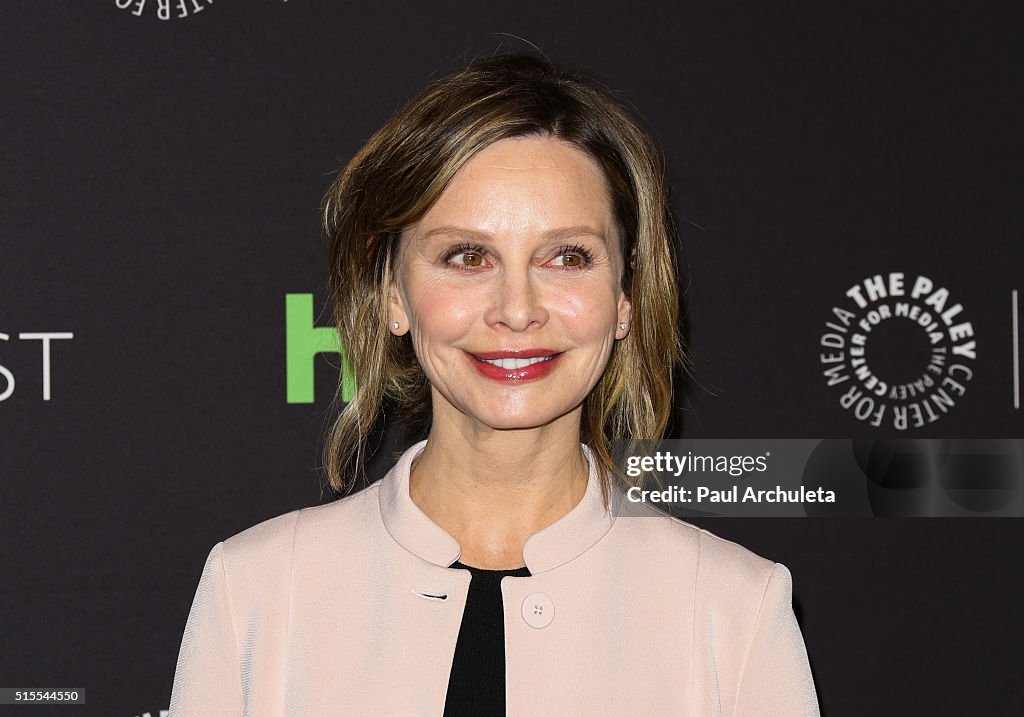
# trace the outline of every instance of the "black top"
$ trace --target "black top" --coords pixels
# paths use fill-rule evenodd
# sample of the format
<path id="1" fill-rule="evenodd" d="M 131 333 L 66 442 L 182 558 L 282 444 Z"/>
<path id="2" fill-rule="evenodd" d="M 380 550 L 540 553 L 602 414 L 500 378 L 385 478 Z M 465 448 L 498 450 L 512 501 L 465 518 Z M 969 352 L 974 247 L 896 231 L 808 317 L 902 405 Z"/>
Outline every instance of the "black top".
<path id="1" fill-rule="evenodd" d="M 531 575 L 527 567 L 509 570 L 485 570 L 455 562 L 449 567 L 469 570 L 472 575 L 453 660 L 444 710 L 444 717 L 505 715 L 506 686 L 505 681 L 505 644 L 503 603 L 500 582 L 504 576 L 527 577 Z"/>

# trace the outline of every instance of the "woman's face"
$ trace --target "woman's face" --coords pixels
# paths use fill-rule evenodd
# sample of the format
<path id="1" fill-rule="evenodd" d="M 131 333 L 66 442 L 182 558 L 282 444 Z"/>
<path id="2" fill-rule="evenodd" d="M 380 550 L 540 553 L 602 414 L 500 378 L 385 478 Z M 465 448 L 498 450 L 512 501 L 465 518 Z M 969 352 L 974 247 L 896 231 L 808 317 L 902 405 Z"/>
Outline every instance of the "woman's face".
<path id="1" fill-rule="evenodd" d="M 391 300 L 389 321 L 400 324 L 394 333 L 411 332 L 415 353 L 432 386 L 434 418 L 468 419 L 495 429 L 534 428 L 574 414 L 601 377 L 615 340 L 627 334 L 630 306 L 621 289 L 622 259 L 607 183 L 597 163 L 576 147 L 548 136 L 505 139 L 484 148 L 462 167 L 440 198 L 417 225 L 404 232 Z"/>

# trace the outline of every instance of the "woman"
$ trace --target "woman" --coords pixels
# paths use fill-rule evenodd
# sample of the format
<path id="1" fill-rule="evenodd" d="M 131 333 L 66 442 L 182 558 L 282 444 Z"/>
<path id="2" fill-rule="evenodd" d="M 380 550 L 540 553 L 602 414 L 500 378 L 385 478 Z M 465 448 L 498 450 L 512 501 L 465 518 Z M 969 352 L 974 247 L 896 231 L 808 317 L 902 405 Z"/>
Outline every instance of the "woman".
<path id="1" fill-rule="evenodd" d="M 362 477 L 367 443 L 385 406 L 429 431 L 379 483 L 331 504 L 290 512 L 215 545 L 208 558 L 186 626 L 171 699 L 171 715 L 491 715 L 817 715 L 815 694 L 802 639 L 792 611 L 790 575 L 784 567 L 652 509 L 625 515 L 610 440 L 661 436 L 671 408 L 671 374 L 681 363 L 673 235 L 659 155 L 647 135 L 605 88 L 533 56 L 485 58 L 432 85 L 376 134 L 341 173 L 327 195 L 324 220 L 332 240 L 331 277 L 338 328 L 356 377 L 356 392 L 333 427 L 326 455 L 331 486 L 342 495 Z"/>

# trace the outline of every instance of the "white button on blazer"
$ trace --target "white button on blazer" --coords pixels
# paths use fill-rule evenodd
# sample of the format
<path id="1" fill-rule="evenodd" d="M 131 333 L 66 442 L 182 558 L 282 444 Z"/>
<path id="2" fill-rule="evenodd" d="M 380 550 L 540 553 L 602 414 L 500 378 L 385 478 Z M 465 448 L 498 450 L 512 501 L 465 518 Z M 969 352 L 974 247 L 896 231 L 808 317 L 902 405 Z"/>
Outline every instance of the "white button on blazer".
<path id="1" fill-rule="evenodd" d="M 505 617 L 507 706 L 508 716 L 585 715 L 667 715 L 780 717 L 818 715 L 817 700 L 804 645 L 791 605 L 791 579 L 788 570 L 735 544 L 647 507 L 630 504 L 616 490 L 606 511 L 592 460 L 589 484 L 583 499 L 564 517 L 532 536 L 523 548 L 530 577 L 504 577 L 501 583 Z M 372 715 L 377 716 L 441 715 L 471 573 L 447 568 L 461 555 L 458 543 L 413 504 L 408 492 L 409 467 L 426 442 L 411 447 L 380 482 L 338 502 L 294 511 L 261 523 L 214 546 L 206 562 L 184 631 L 171 697 L 171 717 Z"/>

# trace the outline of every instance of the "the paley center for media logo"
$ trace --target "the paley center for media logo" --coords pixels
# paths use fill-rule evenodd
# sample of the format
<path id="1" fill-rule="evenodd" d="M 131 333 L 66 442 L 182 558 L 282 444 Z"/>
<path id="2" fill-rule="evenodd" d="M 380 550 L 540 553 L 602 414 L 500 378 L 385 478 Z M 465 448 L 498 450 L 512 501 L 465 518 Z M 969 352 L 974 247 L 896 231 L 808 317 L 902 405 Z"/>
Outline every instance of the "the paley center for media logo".
<path id="1" fill-rule="evenodd" d="M 151 16 L 163 21 L 182 20 L 197 16 L 208 8 L 216 5 L 215 0 L 113 0 L 117 9 L 125 11 L 136 17 Z M 281 0 L 285 4 L 289 0 Z"/>
<path id="2" fill-rule="evenodd" d="M 858 420 L 877 428 L 882 427 L 901 431 L 916 429 L 936 421 L 954 409 L 974 376 L 977 342 L 973 327 L 962 304 L 954 300 L 949 289 L 928 276 L 898 272 L 872 275 L 845 291 L 845 301 L 833 306 L 820 339 L 820 361 L 828 387 L 834 391 L 839 405 Z"/>
<path id="3" fill-rule="evenodd" d="M 129 11 L 133 16 L 140 17 L 146 15 L 151 15 L 161 20 L 187 19 L 199 14 L 214 4 L 214 0 L 114 0 L 115 6 L 120 10 Z"/>

